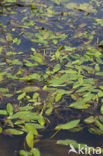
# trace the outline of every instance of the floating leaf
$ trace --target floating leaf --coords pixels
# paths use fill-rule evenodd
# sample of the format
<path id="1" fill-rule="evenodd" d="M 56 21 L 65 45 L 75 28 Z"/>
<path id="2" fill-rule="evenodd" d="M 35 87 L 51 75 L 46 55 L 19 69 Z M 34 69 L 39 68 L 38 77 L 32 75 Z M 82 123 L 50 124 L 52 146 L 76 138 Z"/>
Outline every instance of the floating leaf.
<path id="1" fill-rule="evenodd" d="M 103 72 L 97 72 L 96 75 L 101 76 L 103 76 Z"/>
<path id="2" fill-rule="evenodd" d="M 32 86 L 28 86 L 24 88 L 23 87 L 23 92 L 27 92 L 26 93 L 30 92 L 39 91 L 41 89 L 38 87 Z"/>
<path id="3" fill-rule="evenodd" d="M 78 148 L 78 146 L 79 144 L 81 148 L 85 148 L 85 144 L 81 144 L 75 141 L 75 140 L 66 139 L 64 140 L 59 140 L 58 139 L 57 144 L 66 145 L 66 146 L 70 145 L 70 148 L 72 144 L 74 148 Z M 89 148 L 89 146 L 86 147 Z"/>
<path id="4" fill-rule="evenodd" d="M 101 114 L 99 117 L 99 119 L 103 124 L 103 116 Z"/>
<path id="5" fill-rule="evenodd" d="M 17 99 L 19 100 L 23 99 L 26 95 L 25 91 L 24 93 L 20 94 Z"/>
<path id="6" fill-rule="evenodd" d="M 24 106 L 19 107 L 20 112 L 21 111 L 26 111 L 31 110 L 35 107 L 28 105 Z"/>
<path id="7" fill-rule="evenodd" d="M 19 153 L 21 156 L 29 156 L 29 152 L 22 150 L 20 150 Z"/>
<path id="8" fill-rule="evenodd" d="M 49 107 L 45 112 L 46 115 L 50 115 L 52 113 L 53 107 L 51 104 Z"/>
<path id="9" fill-rule="evenodd" d="M 86 101 L 87 101 L 89 100 L 85 98 L 85 99 L 78 101 L 75 102 L 69 105 L 69 107 L 72 107 L 78 109 L 86 109 L 91 105 L 87 104 L 86 105 Z"/>
<path id="10" fill-rule="evenodd" d="M 53 69 L 53 73 L 54 73 L 60 70 L 61 67 L 60 64 L 56 64 Z"/>
<path id="11" fill-rule="evenodd" d="M 31 152 L 32 152 L 33 156 L 40 156 L 40 152 L 37 148 L 33 148 Z"/>
<path id="12" fill-rule="evenodd" d="M 2 133 L 2 127 L 0 127 L 0 133 Z"/>
<path id="13" fill-rule="evenodd" d="M 31 130 L 32 134 L 33 134 L 37 136 L 38 136 L 38 133 L 35 126 L 33 124 L 29 123 L 27 123 L 26 125 L 25 123 L 25 128 L 23 128 L 27 131 L 25 132 L 30 132 Z"/>
<path id="14" fill-rule="evenodd" d="M 42 57 L 42 55 L 40 53 L 39 56 L 35 56 L 31 55 L 31 59 L 32 59 L 37 62 L 40 63 L 42 63 L 43 62 Z"/>
<path id="15" fill-rule="evenodd" d="M 103 114 L 103 104 L 101 107 L 101 114 Z"/>
<path id="16" fill-rule="evenodd" d="M 82 128 L 84 127 L 76 127 L 72 129 L 70 129 L 70 132 L 78 132 L 84 129 Z"/>
<path id="17" fill-rule="evenodd" d="M 38 122 L 41 123 L 39 124 L 43 126 L 45 123 L 44 117 L 42 115 L 38 116 L 40 117 L 38 120 Z"/>
<path id="18" fill-rule="evenodd" d="M 62 93 L 58 93 L 55 98 L 55 102 L 57 102 L 61 99 L 63 94 Z"/>
<path id="19" fill-rule="evenodd" d="M 33 143 L 34 145 L 33 140 L 34 142 L 34 136 L 32 132 L 31 131 L 27 134 L 26 139 L 26 141 L 27 145 L 31 148 L 33 148 Z"/>
<path id="20" fill-rule="evenodd" d="M 22 111 L 18 112 L 8 117 L 10 119 L 17 119 L 17 118 L 25 121 L 36 120 L 42 119 L 40 118 L 42 117 L 38 114 L 34 112 L 26 111 Z"/>
<path id="21" fill-rule="evenodd" d="M 96 120 L 95 123 L 99 128 L 102 132 L 103 130 L 103 124 L 98 120 Z"/>
<path id="22" fill-rule="evenodd" d="M 7 129 L 3 131 L 5 132 L 3 133 L 15 135 L 20 135 L 24 133 L 24 132 L 19 130 L 13 129 Z"/>
<path id="23" fill-rule="evenodd" d="M 4 93 L 8 93 L 9 91 L 9 89 L 7 88 L 0 88 L 0 92 Z"/>
<path id="24" fill-rule="evenodd" d="M 58 144 L 66 145 L 67 146 L 71 144 L 74 146 L 74 144 L 77 148 L 78 147 L 77 144 L 78 143 L 74 140 L 67 139 L 63 140 L 58 140 L 57 143 Z"/>
<path id="25" fill-rule="evenodd" d="M 7 115 L 8 114 L 6 110 L 0 110 L 0 115 Z"/>
<path id="26" fill-rule="evenodd" d="M 65 124 L 63 124 L 56 126 L 55 130 L 56 129 L 71 129 L 75 127 L 79 124 L 80 120 L 78 119 L 79 120 L 74 120 L 69 122 Z"/>
<path id="27" fill-rule="evenodd" d="M 67 5 L 66 3 L 66 8 L 71 9 L 76 9 L 82 11 L 90 12 L 97 13 L 97 10 L 93 8 L 93 6 L 88 3 L 83 3 L 79 5 L 76 3 L 68 3 Z"/>
<path id="28" fill-rule="evenodd" d="M 68 51 L 73 51 L 77 48 L 74 47 L 64 46 L 65 50 Z"/>
<path id="29" fill-rule="evenodd" d="M 84 120 L 85 123 L 90 124 L 94 122 L 95 122 L 95 120 L 94 116 L 91 116 L 87 118 Z"/>
<path id="30" fill-rule="evenodd" d="M 103 131 L 99 130 L 101 129 L 95 128 L 89 128 L 89 132 L 94 134 L 103 135 Z"/>
<path id="31" fill-rule="evenodd" d="M 100 71 L 100 67 L 97 63 L 95 66 L 95 69 L 98 73 Z"/>
<path id="32" fill-rule="evenodd" d="M 6 109 L 8 114 L 11 115 L 13 114 L 13 106 L 9 103 L 8 102 L 7 107 Z"/>

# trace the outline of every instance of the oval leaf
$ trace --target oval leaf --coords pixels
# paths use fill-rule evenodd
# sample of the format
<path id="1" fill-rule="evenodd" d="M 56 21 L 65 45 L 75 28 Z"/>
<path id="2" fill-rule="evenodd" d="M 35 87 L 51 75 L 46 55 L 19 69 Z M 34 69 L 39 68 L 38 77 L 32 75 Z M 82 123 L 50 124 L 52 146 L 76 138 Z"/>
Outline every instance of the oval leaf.
<path id="1" fill-rule="evenodd" d="M 13 106 L 9 103 L 8 102 L 6 109 L 8 114 L 11 115 L 13 114 Z"/>

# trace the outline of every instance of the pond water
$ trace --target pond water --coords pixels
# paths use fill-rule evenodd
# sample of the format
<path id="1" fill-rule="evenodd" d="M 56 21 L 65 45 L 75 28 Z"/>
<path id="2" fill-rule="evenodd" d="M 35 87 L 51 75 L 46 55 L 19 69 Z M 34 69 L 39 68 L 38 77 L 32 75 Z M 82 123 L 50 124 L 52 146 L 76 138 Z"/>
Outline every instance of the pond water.
<path id="1" fill-rule="evenodd" d="M 14 117 L 13 115 L 20 111 L 26 111 L 31 110 L 42 116 L 44 118 L 36 119 L 41 127 L 45 125 L 45 128 L 40 128 L 39 132 L 40 136 L 39 137 L 35 129 L 34 136 L 37 135 L 34 140 L 34 146 L 40 150 L 41 156 L 68 156 L 69 146 L 55 144 L 57 140 L 61 140 L 70 139 L 83 144 L 94 147 L 98 146 L 102 148 L 103 144 L 103 81 L 102 83 L 103 75 L 103 27 L 103 4 L 102 0 L 45 0 L 41 1 L 35 0 L 26 1 L 18 0 L 2 0 L 0 3 L 0 127 L 1 134 L 0 137 L 0 156 L 15 156 L 19 155 L 19 150 L 23 149 L 28 151 L 29 149 L 26 144 L 31 148 L 27 140 L 25 144 L 25 135 L 29 133 L 30 128 L 27 128 L 27 124 L 34 123 L 33 118 L 25 120 L 27 112 L 23 112 L 25 117 Z M 57 132 L 55 128 L 57 125 L 66 123 L 73 120 L 80 120 L 79 125 L 69 129 L 70 131 L 65 128 L 57 128 Z M 9 130 L 14 128 L 24 133 L 24 135 L 14 136 L 20 133 Z M 78 155 L 74 153 L 70 153 L 71 155 Z M 4 112 L 1 111 L 3 108 Z"/>

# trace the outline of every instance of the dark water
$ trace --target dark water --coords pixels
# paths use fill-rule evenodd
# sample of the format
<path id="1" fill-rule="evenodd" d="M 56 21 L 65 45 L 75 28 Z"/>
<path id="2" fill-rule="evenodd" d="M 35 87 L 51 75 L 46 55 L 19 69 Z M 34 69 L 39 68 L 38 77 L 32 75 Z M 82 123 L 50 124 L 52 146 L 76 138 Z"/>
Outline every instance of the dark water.
<path id="1" fill-rule="evenodd" d="M 16 136 L 10 136 L 0 135 L 0 156 L 18 156 L 19 154 L 18 155 L 18 150 L 22 149 L 23 147 L 23 137 L 19 136 L 14 137 Z"/>
<path id="2" fill-rule="evenodd" d="M 48 24 L 44 22 L 39 21 L 35 24 L 43 28 L 44 27 L 53 31 L 56 32 L 56 31 L 61 32 L 66 32 L 68 37 L 64 41 L 60 41 L 58 45 L 64 44 L 68 45 L 67 44 L 71 45 L 73 42 L 74 46 L 80 46 L 78 45 L 83 43 L 82 42 L 79 38 L 75 41 L 71 39 L 74 34 L 78 31 L 80 30 L 76 29 L 80 24 L 84 23 L 86 24 L 85 29 L 85 30 L 90 29 L 89 26 L 91 26 L 93 21 L 94 14 L 86 15 L 85 16 L 83 12 L 79 12 L 77 15 L 75 10 L 72 12 L 71 10 L 72 17 L 68 16 L 66 19 L 60 20 L 63 18 L 61 14 L 63 12 L 67 11 L 66 10 L 66 9 L 61 2 L 60 6 L 59 6 L 54 3 L 50 1 L 43 1 L 47 6 L 54 5 L 55 10 L 61 13 L 57 15 L 58 16 L 50 17 L 48 19 Z M 56 145 L 56 140 L 61 139 L 67 139 L 65 138 L 73 139 L 79 142 L 80 143 L 84 143 L 94 147 L 98 146 L 102 146 L 103 141 L 103 137 L 101 136 L 93 135 L 88 132 L 86 128 L 84 131 L 77 133 L 71 133 L 66 131 L 60 132 L 52 139 L 49 139 L 50 137 L 54 132 L 49 128 L 45 133 L 43 138 L 35 146 L 39 148 L 41 152 L 41 156 L 69 156 L 68 152 L 69 148 L 67 145 L 67 147 L 59 145 Z M 1 38 L 5 38 L 5 34 L 9 32 L 15 27 L 15 31 L 12 31 L 13 36 L 15 37 L 22 32 L 23 27 L 19 27 L 22 22 L 22 18 L 26 16 L 24 15 L 30 16 L 30 8 L 28 4 L 21 7 L 19 5 L 13 4 L 13 6 L 6 7 L 4 4 L 4 6 L 0 6 L 1 11 L 0 18 L 0 23 L 4 23 L 2 24 L 6 26 L 5 30 L 0 27 L 0 34 Z M 18 151 L 23 148 L 23 145 L 24 137 L 19 137 L 21 136 L 16 137 L 12 136 L 8 136 L 0 135 L 0 156 L 18 156 Z M 21 34 L 20 39 L 22 39 L 22 41 L 20 45 L 18 45 L 14 44 L 13 46 L 16 52 L 23 51 L 24 53 L 23 55 L 15 55 L 15 58 L 18 58 L 22 60 L 23 57 L 27 57 L 24 54 L 28 56 L 31 52 L 31 47 L 37 49 L 41 51 L 46 48 L 49 53 L 51 45 L 55 52 L 56 47 L 55 44 L 53 47 L 51 42 L 49 46 L 47 45 L 40 45 L 34 42 L 32 42 L 28 37 L 26 40 L 25 34 Z M 71 29 L 67 22 L 70 17 L 73 22 L 75 22 L 75 28 Z M 102 41 L 103 37 L 101 33 L 102 30 L 97 27 L 97 32 L 96 36 L 100 36 L 98 37 Z M 8 49 L 12 49 L 9 42 L 7 43 L 2 43 L 1 41 L 0 45 L 6 45 Z M 7 101 L 6 100 L 2 100 L 2 102 L 0 102 L 2 106 L 2 108 L 6 105 Z M 31 32 L 35 33 L 38 31 L 36 30 L 30 30 L 28 27 L 24 32 L 28 31 Z M 102 18 L 103 18 L 103 16 L 100 11 L 99 13 L 98 11 L 97 17 Z M 81 0 L 74 0 L 73 2 L 83 3 L 85 1 Z M 10 14 L 11 10 L 9 12 L 9 8 L 12 8 L 12 10 L 16 13 L 14 14 Z M 16 102 L 14 96 L 14 99 L 10 99 L 10 103 Z M 1 55 L 0 62 L 1 60 L 1 63 L 5 56 Z M 63 29 L 59 29 L 58 25 L 63 27 Z M 38 18 L 36 17 L 32 17 L 36 20 Z M 19 83 L 13 82 L 17 85 L 19 85 Z M 86 3 L 89 0 L 85 0 Z M 6 69 L 7 67 L 8 66 L 3 67 Z M 20 3 L 22 2 L 18 2 L 16 3 Z M 4 85 L 8 85 L 7 83 Z M 1 86 L 3 85 L 5 84 L 1 84 Z M 96 37 L 95 38 L 94 40 L 96 40 Z M 93 17 L 91 18 L 88 17 Z M 15 69 L 17 68 L 16 66 Z M 69 114 L 68 117 L 69 119 Z M 71 156 L 73 155 L 72 153 Z"/>

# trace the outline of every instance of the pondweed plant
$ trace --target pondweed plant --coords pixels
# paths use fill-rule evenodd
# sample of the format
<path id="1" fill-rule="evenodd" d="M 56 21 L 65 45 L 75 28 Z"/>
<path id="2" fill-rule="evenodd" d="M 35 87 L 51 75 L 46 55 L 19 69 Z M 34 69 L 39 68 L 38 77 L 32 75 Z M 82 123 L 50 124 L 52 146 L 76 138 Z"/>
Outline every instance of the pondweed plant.
<path id="1" fill-rule="evenodd" d="M 30 151 L 21 150 L 20 153 L 20 155 L 28 156 L 32 155 L 37 156 L 41 155 L 40 154 L 38 150 L 39 149 L 34 148 L 34 140 L 35 140 L 40 136 L 38 132 L 38 129 L 43 129 L 44 127 L 45 122 L 44 117 L 40 114 L 36 112 L 32 112 L 32 110 L 35 108 L 29 105 L 23 107 L 19 107 L 17 112 L 14 113 L 14 109 L 12 105 L 9 103 L 8 102 L 6 109 L 7 110 L 0 110 L 0 114 L 5 116 L 4 120 L 3 118 L 6 127 L 9 127 L 4 130 L 0 126 L 0 132 L 9 135 L 21 135 L 25 133 L 26 133 L 25 141 L 28 146 L 30 149 Z"/>
<path id="2" fill-rule="evenodd" d="M 103 74 L 102 70 L 103 62 L 103 39 L 102 35 L 103 23 L 102 17 L 98 17 L 103 11 L 102 7 L 103 3 L 102 1 L 94 0 L 83 1 L 83 3 L 75 2 L 69 0 L 62 1 L 52 0 L 48 3 L 40 2 L 32 0 L 30 1 L 23 1 L 19 2 L 12 0 L 6 0 L 2 2 L 0 11 L 3 19 L 0 24 L 0 29 L 1 33 L 0 38 L 0 96 L 1 110 L 0 108 L 1 123 L 0 132 L 4 134 L 13 135 L 20 135 L 25 134 L 25 143 L 27 148 L 20 151 L 20 155 L 29 156 L 39 156 L 40 154 L 39 150 L 35 146 L 35 142 L 40 136 L 41 130 L 45 131 L 48 123 L 50 124 L 50 116 L 55 113 L 58 116 L 60 109 L 72 111 L 75 110 L 81 114 L 85 114 L 85 116 L 80 115 L 79 117 L 76 116 L 72 119 L 71 115 L 66 117 L 66 121 L 60 113 L 63 119 L 63 123 L 58 122 L 54 128 L 56 132 L 51 136 L 53 137 L 62 130 L 66 130 L 72 132 L 78 132 L 82 130 L 86 127 L 90 133 L 101 135 L 103 134 L 103 84 L 102 80 Z M 65 140 L 58 140 L 57 143 L 67 145 L 71 143 L 77 147 L 78 141 L 67 139 Z"/>

